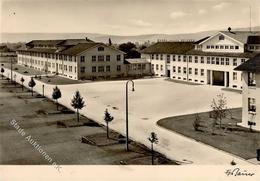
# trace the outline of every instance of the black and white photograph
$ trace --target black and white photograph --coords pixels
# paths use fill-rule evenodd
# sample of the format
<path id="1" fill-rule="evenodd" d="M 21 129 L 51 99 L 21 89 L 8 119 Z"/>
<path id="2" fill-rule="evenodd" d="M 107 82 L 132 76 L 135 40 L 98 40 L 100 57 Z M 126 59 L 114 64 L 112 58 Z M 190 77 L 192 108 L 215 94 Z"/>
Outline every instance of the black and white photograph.
<path id="1" fill-rule="evenodd" d="M 157 180 L 260 180 L 260 0 L 0 0 L 0 14 L 0 181 L 11 180 L 65 180 L 73 178 L 73 180 Z"/>

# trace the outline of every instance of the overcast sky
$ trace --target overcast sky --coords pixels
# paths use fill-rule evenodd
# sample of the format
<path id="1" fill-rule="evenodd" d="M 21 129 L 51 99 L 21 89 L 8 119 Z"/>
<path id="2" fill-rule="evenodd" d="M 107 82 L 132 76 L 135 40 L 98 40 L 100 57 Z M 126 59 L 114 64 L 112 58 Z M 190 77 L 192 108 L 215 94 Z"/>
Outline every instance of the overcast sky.
<path id="1" fill-rule="evenodd" d="M 233 28 L 240 27 L 249 27 L 249 9 L 250 3 L 252 8 L 252 26 L 259 26 L 260 22 L 260 0 L 3 0 L 1 2 L 1 32 L 56 32 L 60 33 L 69 32 L 98 33 L 121 35 L 129 35 L 163 33 L 171 34 L 196 32 L 201 31 L 221 29 L 226 29 L 229 25 Z"/>

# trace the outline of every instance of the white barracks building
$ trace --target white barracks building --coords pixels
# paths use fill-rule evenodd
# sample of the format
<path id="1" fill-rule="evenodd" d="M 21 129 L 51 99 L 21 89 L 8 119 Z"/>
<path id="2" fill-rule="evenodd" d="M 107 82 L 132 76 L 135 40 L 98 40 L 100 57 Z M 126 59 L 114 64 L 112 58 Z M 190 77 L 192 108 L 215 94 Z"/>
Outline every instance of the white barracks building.
<path id="1" fill-rule="evenodd" d="M 146 60 L 140 59 L 137 61 L 133 59 L 124 60 L 125 53 L 111 46 L 106 45 L 103 43 L 97 43 L 87 39 L 76 39 L 54 40 L 34 40 L 26 44 L 26 48 L 17 50 L 18 64 L 31 68 L 49 73 L 55 74 L 72 79 L 93 79 L 91 80 L 100 79 L 120 78 L 125 76 L 140 77 L 151 74 L 150 63 Z"/>
<path id="2" fill-rule="evenodd" d="M 86 38 L 87 39 L 76 39 L 54 40 L 34 40 L 26 44 L 26 49 L 19 49 L 17 52 L 18 60 L 18 64 L 23 65 L 27 67 L 35 69 L 49 73 L 57 74 L 65 77 L 78 80 L 79 79 L 86 79 L 107 78 L 120 77 L 124 76 L 125 72 L 124 63 L 124 52 L 121 51 L 113 47 L 106 45 L 102 43 L 97 43 L 90 40 Z"/>
<path id="3" fill-rule="evenodd" d="M 242 71 L 242 78 L 243 92 L 242 123 L 241 125 L 253 129 L 260 131 L 260 54 L 259 54 L 249 60 L 236 68 L 235 70 L 240 71 Z M 258 38 L 258 43 L 260 43 L 260 38 Z"/>
<path id="4" fill-rule="evenodd" d="M 225 86 L 229 88 L 240 89 L 242 88 L 242 81 L 241 72 L 233 70 L 234 68 L 243 63 L 260 52 L 260 45 L 258 41 L 256 41 L 260 36 L 260 32 L 234 31 L 222 31 L 213 36 L 204 38 L 196 42 L 158 42 L 142 51 L 142 57 L 148 60 L 151 64 L 154 75 L 168 77 L 172 79 L 197 83 L 204 84 Z"/>

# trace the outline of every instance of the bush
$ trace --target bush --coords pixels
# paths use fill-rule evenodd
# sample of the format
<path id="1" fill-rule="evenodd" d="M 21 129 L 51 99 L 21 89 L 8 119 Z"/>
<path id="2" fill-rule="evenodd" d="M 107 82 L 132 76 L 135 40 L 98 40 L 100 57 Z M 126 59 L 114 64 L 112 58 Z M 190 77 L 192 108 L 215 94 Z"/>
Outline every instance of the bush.
<path id="1" fill-rule="evenodd" d="M 200 131 L 199 127 L 201 127 L 200 123 L 201 125 L 201 120 L 198 114 L 196 114 L 195 119 L 193 123 L 194 130 L 196 131 Z"/>
<path id="2" fill-rule="evenodd" d="M 28 71 L 24 71 L 23 73 L 28 73 Z"/>

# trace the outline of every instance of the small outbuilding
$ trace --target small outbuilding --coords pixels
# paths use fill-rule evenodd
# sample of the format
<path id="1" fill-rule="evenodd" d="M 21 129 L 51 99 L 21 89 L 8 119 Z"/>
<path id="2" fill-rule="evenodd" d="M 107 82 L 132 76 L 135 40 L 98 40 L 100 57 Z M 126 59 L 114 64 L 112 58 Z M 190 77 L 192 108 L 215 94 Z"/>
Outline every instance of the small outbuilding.
<path id="1" fill-rule="evenodd" d="M 149 75 L 151 75 L 151 63 L 146 60 L 147 59 L 139 58 L 135 58 L 133 59 L 125 59 L 126 72 L 126 76 L 141 77 Z"/>

